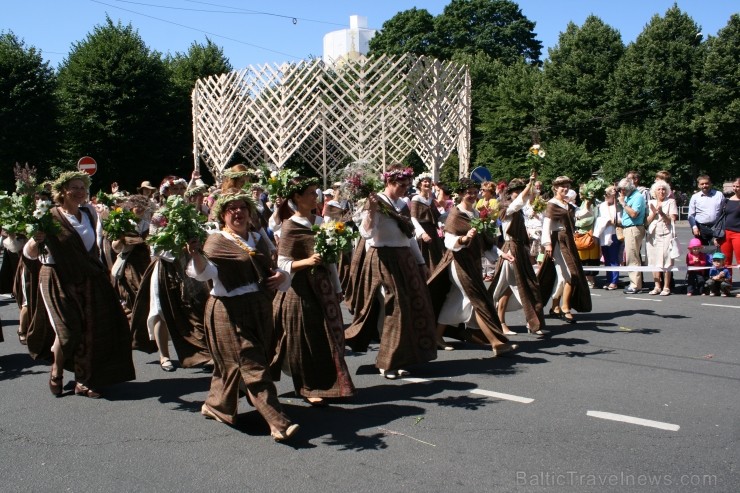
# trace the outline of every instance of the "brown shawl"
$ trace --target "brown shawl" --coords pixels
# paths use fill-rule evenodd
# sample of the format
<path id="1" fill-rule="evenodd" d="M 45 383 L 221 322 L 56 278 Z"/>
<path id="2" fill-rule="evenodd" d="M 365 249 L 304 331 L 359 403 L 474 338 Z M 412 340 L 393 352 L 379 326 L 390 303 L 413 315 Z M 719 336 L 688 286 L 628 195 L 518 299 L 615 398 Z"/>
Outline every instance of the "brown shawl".
<path id="1" fill-rule="evenodd" d="M 558 245 L 566 265 L 571 277 L 572 293 L 569 307 L 579 312 L 588 312 L 592 311 L 592 305 L 590 293 L 574 239 L 574 226 L 573 222 L 575 209 L 569 206 L 567 210 L 549 201 L 545 212 L 545 216 L 563 225 L 565 230 L 551 232 L 551 242 L 553 246 Z M 554 263 L 545 261 L 540 269 L 537 276 L 541 291 L 543 300 L 549 299 L 552 294 L 556 280 L 555 268 Z"/>
<path id="2" fill-rule="evenodd" d="M 261 288 L 265 288 L 265 281 L 271 274 L 271 257 L 264 238 L 260 238 L 256 249 L 249 253 L 243 250 L 234 242 L 226 238 L 221 234 L 213 234 L 208 237 L 203 248 L 205 256 L 217 266 L 219 280 L 229 292 L 239 287 L 252 283 L 259 283 Z"/>
<path id="3" fill-rule="evenodd" d="M 427 283 L 429 287 L 435 312 L 435 318 L 439 316 L 442 307 L 452 284 L 448 270 L 454 261 L 456 267 L 456 271 L 466 296 L 470 299 L 476 313 L 504 344 L 509 341 L 503 334 L 500 323 L 491 298 L 482 279 L 481 262 L 483 239 L 478 234 L 468 246 L 458 251 L 447 250 L 436 270 L 432 274 Z M 470 218 L 456 207 L 452 207 L 445 223 L 445 231 L 458 236 L 464 236 L 471 229 Z"/>
<path id="4" fill-rule="evenodd" d="M 413 238 L 415 229 L 411 220 L 410 211 L 406 203 L 398 210 L 392 204 L 392 200 L 381 192 L 378 196 L 378 211 L 394 220 L 404 235 L 409 238 Z M 370 203 L 368 200 L 365 205 L 365 209 L 369 209 Z"/>

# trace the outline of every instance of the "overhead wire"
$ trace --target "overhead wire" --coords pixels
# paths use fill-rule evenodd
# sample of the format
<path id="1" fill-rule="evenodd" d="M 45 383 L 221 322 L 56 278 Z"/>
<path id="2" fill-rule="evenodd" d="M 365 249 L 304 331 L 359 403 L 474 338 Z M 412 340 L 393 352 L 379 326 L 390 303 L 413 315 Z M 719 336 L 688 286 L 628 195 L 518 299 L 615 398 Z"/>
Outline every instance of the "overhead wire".
<path id="1" fill-rule="evenodd" d="M 278 54 L 299 60 L 301 60 L 303 57 L 290 54 L 245 41 L 204 30 L 165 19 L 111 4 L 98 0 L 89 0 L 89 1 L 142 16 L 195 31 L 219 38 L 224 39 L 241 44 L 266 51 Z"/>

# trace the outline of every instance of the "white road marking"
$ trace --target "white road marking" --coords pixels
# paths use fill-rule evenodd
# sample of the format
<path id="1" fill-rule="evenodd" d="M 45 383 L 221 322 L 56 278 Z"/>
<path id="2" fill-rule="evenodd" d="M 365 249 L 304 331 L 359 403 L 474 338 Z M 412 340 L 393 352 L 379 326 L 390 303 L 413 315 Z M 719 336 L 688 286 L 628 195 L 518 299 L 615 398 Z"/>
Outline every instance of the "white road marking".
<path id="1" fill-rule="evenodd" d="M 420 383 L 429 382 L 432 380 L 428 379 L 421 378 L 407 377 L 401 377 L 402 380 L 413 383 Z"/>
<path id="2" fill-rule="evenodd" d="M 641 301 L 656 302 L 662 302 L 663 300 L 655 298 L 634 297 L 633 297 L 625 297 L 625 299 L 637 300 Z"/>
<path id="3" fill-rule="evenodd" d="M 470 393 L 482 395 L 495 398 L 517 402 L 526 404 L 530 403 L 534 401 L 534 399 L 508 394 L 496 392 L 480 389 L 475 389 L 470 391 Z"/>
<path id="4" fill-rule="evenodd" d="M 734 306 L 718 304 L 701 303 L 702 306 L 709 306 L 720 307 L 729 308 L 740 309 L 740 306 Z"/>
<path id="5" fill-rule="evenodd" d="M 601 294 L 597 294 L 591 293 L 591 296 L 594 297 L 599 297 L 603 296 Z"/>
<path id="6" fill-rule="evenodd" d="M 671 431 L 677 431 L 681 428 L 679 425 L 644 419 L 630 416 L 598 411 L 587 411 L 587 416 L 589 416 L 603 419 L 628 423 Z"/>

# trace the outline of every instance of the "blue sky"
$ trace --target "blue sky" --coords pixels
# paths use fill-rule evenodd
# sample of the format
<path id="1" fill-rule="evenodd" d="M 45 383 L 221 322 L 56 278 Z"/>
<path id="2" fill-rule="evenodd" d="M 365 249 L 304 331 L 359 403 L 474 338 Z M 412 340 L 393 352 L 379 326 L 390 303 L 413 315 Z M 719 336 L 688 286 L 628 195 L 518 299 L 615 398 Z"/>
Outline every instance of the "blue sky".
<path id="1" fill-rule="evenodd" d="M 426 9 L 434 15 L 441 13 L 448 0 L 409 1 L 405 0 L 276 0 L 270 1 L 228 0 L 1 0 L 0 31 L 12 31 L 29 45 L 39 48 L 52 67 L 58 67 L 74 43 L 85 39 L 94 26 L 104 23 L 106 13 L 115 21 L 133 25 L 150 48 L 163 53 L 185 52 L 193 41 L 204 42 L 206 35 L 221 46 L 235 68 L 271 62 L 291 61 L 314 55 L 321 56 L 323 34 L 348 26 L 350 14 L 366 15 L 370 28 L 380 29 L 383 23 L 398 12 L 414 7 Z M 594 14 L 619 31 L 625 43 L 633 41 L 655 14 L 663 15 L 675 0 L 522 0 L 518 2 L 525 16 L 536 23 L 535 32 L 544 46 L 543 58 L 547 56 L 547 48 L 556 45 L 559 35 L 571 20 L 580 26 L 589 14 Z M 731 14 L 740 11 L 740 3 L 736 0 L 678 0 L 679 7 L 693 18 L 705 35 L 714 35 L 726 25 Z"/>

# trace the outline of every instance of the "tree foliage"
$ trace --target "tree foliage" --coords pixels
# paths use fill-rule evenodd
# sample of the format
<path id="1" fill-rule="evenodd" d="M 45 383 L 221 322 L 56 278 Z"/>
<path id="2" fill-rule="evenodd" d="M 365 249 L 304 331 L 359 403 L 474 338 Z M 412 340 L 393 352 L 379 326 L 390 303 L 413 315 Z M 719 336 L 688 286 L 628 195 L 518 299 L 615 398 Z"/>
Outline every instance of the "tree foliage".
<path id="1" fill-rule="evenodd" d="M 539 64 L 542 45 L 536 38 L 534 31 L 535 23 L 526 18 L 517 4 L 509 0 L 452 0 L 445 8 L 442 14 L 435 19 L 435 28 L 437 39 L 440 44 L 442 56 L 449 59 L 456 53 L 462 52 L 472 54 L 483 52 L 492 58 L 508 64 L 514 63 L 522 58 L 530 64 Z"/>
<path id="2" fill-rule="evenodd" d="M 143 178 L 155 181 L 162 175 L 178 172 L 172 166 L 172 136 L 168 131 L 173 127 L 170 123 L 170 97 L 168 73 L 159 53 L 150 51 L 133 27 L 113 23 L 109 17 L 104 25 L 95 27 L 85 40 L 75 44 L 70 54 L 63 62 L 59 71 L 59 96 L 62 107 L 62 122 L 64 129 L 64 154 L 70 165 L 83 155 L 92 155 L 99 165 L 94 183 L 107 187 L 112 181 L 117 181 L 125 188 L 130 189 Z"/>
<path id="3" fill-rule="evenodd" d="M 654 16 L 634 43 L 630 44 L 618 65 L 611 86 L 614 112 L 619 115 L 615 126 L 630 125 L 644 131 L 651 142 L 659 145 L 670 157 L 664 166 L 680 181 L 688 182 L 698 169 L 699 136 L 693 132 L 691 123 L 695 118 L 694 91 L 694 79 L 698 75 L 702 63 L 703 49 L 700 44 L 699 28 L 691 18 L 674 5 L 666 13 L 664 17 Z"/>
<path id="4" fill-rule="evenodd" d="M 434 23 L 434 17 L 425 9 L 414 8 L 400 12 L 384 23 L 382 31 L 376 34 L 370 41 L 370 53 L 393 54 L 411 53 L 421 55 L 439 56 L 441 52 L 439 45 L 435 38 Z"/>
<path id="5" fill-rule="evenodd" d="M 28 163 L 36 167 L 40 175 L 44 174 L 56 156 L 58 105 L 54 94 L 56 81 L 54 74 L 48 63 L 43 61 L 40 52 L 33 47 L 27 47 L 13 32 L 0 33 L 0 171 L 0 189 L 6 190 L 12 188 L 14 180 L 12 170 L 15 163 Z"/>
<path id="6" fill-rule="evenodd" d="M 591 14 L 580 27 L 571 22 L 560 36 L 557 46 L 549 50 L 549 59 L 545 62 L 541 90 L 541 122 L 547 129 L 548 137 L 565 137 L 584 144 L 590 153 L 603 148 L 606 142 L 606 130 L 603 120 L 609 113 L 609 104 L 611 97 L 609 89 L 609 80 L 625 50 L 619 32 Z"/>
<path id="7" fill-rule="evenodd" d="M 715 181 L 722 179 L 731 180 L 740 175 L 740 156 L 734 148 L 740 139 L 740 14 L 734 14 L 723 29 L 719 31 L 718 36 L 709 40 L 707 54 L 697 86 L 697 130 L 706 137 L 703 156 L 707 159 L 698 164 L 700 172 L 711 170 Z"/>

